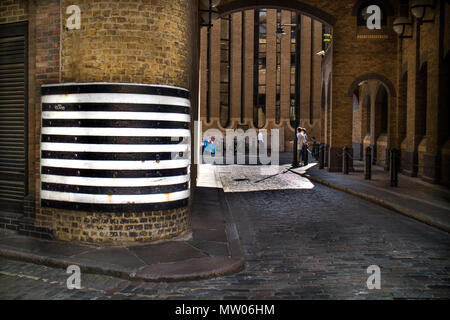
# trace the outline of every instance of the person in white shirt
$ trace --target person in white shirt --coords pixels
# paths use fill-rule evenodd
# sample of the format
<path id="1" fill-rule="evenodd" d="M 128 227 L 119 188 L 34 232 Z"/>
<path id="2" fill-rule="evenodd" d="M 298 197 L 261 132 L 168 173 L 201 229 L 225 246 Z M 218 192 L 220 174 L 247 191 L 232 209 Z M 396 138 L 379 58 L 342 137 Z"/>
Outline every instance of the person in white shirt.
<path id="1" fill-rule="evenodd" d="M 257 138 L 258 142 L 258 146 L 259 152 L 258 154 L 261 154 L 262 150 L 264 150 L 264 136 L 261 130 L 258 130 Z"/>
<path id="2" fill-rule="evenodd" d="M 297 137 L 297 148 L 298 156 L 300 159 L 301 161 L 301 154 L 303 143 L 303 135 L 301 133 L 302 128 L 298 127 L 300 128 L 297 128 L 296 139 Z"/>
<path id="3" fill-rule="evenodd" d="M 307 161 L 306 159 L 307 155 L 306 154 L 308 151 L 306 129 L 304 128 L 300 128 L 300 131 L 297 136 L 298 138 L 298 147 L 300 150 L 300 165 L 307 165 Z"/>
<path id="4" fill-rule="evenodd" d="M 258 137 L 258 142 L 260 143 L 264 143 L 264 138 L 262 133 L 260 129 L 258 132 L 257 139 Z"/>

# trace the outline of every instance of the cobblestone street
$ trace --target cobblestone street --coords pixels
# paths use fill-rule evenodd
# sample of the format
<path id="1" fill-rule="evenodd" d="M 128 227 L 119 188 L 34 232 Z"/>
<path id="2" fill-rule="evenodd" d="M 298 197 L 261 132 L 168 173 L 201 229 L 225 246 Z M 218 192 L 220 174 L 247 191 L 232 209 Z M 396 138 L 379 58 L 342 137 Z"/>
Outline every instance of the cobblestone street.
<path id="1" fill-rule="evenodd" d="M 315 299 L 361 299 L 450 298 L 450 236 L 444 232 L 393 212 L 366 201 L 320 185 L 315 185 L 313 189 L 305 190 L 264 191 L 245 193 L 227 193 L 225 197 L 237 226 L 245 254 L 246 264 L 245 270 L 232 275 L 206 280 L 168 283 L 134 282 L 102 275 L 82 274 L 82 290 L 67 290 L 66 285 L 67 274 L 63 270 L 0 258 L 0 299 L 177 299 L 262 299 L 266 298 Z M 381 269 L 381 290 L 368 290 L 366 284 L 369 274 L 365 271 L 369 265 L 378 265 Z"/>

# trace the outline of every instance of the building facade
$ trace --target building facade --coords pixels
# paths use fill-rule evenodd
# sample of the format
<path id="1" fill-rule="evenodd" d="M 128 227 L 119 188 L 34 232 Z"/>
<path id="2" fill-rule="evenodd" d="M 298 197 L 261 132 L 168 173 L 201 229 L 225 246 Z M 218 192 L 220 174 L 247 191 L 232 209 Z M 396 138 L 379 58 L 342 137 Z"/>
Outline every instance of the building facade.
<path id="1" fill-rule="evenodd" d="M 382 165 L 389 170 L 389 150 L 393 148 L 400 150 L 400 169 L 403 174 L 422 179 L 428 182 L 449 185 L 449 129 L 447 124 L 450 119 L 448 98 L 449 50 L 449 13 L 450 7 L 447 1 L 437 1 L 432 10 L 428 9 L 423 19 L 418 19 L 411 13 L 409 1 L 401 1 L 397 8 L 397 16 L 406 17 L 409 24 L 401 38 L 394 34 L 397 39 L 396 56 L 389 59 L 396 71 L 394 81 L 378 76 L 366 77 L 353 87 L 353 144 L 356 158 L 362 159 L 366 147 L 371 146 L 373 163 Z"/>
<path id="2" fill-rule="evenodd" d="M 280 151 L 292 150 L 292 143 L 296 126 L 306 127 L 309 136 L 319 139 L 321 131 L 320 113 L 321 85 L 321 56 L 316 54 L 323 49 L 322 37 L 326 27 L 321 22 L 295 11 L 262 8 L 254 10 L 245 10 L 222 17 L 215 21 L 211 27 L 205 26 L 201 29 L 200 84 L 200 118 L 204 131 L 213 128 L 223 131 L 227 129 L 266 129 L 270 140 L 270 131 L 278 128 L 280 139 Z"/>

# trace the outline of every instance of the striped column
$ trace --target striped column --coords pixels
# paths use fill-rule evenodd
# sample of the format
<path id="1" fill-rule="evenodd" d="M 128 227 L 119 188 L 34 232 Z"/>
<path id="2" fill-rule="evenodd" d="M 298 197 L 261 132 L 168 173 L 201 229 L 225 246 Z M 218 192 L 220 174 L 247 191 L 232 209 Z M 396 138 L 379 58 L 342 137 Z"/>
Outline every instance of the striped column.
<path id="1" fill-rule="evenodd" d="M 66 83 L 68 84 L 44 85 L 42 89 L 41 190 L 41 204 L 43 208 L 52 208 L 57 216 L 57 235 L 59 230 L 60 238 L 73 239 L 73 235 L 85 235 L 79 240 L 95 242 L 125 242 L 154 240 L 173 236 L 185 230 L 188 210 L 190 153 L 190 110 L 189 91 L 178 87 L 134 84 L 102 83 Z M 67 219 L 81 221 L 76 227 L 68 228 Z M 180 218 L 180 208 L 186 208 Z M 101 223 L 92 217 L 101 217 Z M 182 227 L 175 225 L 181 223 Z"/>

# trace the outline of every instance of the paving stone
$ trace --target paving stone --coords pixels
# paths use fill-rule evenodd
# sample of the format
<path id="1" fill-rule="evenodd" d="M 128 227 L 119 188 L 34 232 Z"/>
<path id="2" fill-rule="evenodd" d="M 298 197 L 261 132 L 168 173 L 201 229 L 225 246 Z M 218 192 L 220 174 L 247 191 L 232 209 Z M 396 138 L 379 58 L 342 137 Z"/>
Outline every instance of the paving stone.
<path id="1" fill-rule="evenodd" d="M 104 275 L 82 275 L 82 284 L 86 289 L 79 294 L 68 290 L 63 290 L 50 298 L 59 299 L 173 299 L 182 297 L 189 299 L 387 299 L 450 299 L 450 238 L 449 234 L 366 201 L 315 183 L 311 190 L 284 190 L 225 194 L 227 204 L 230 208 L 245 253 L 246 269 L 231 275 L 192 281 L 152 283 L 120 280 Z M 7 260 L 0 257 L 0 299 L 29 298 L 46 299 L 45 294 L 60 286 L 1 273 L 5 272 L 33 275 L 50 280 L 65 281 L 64 270 L 43 267 L 19 261 Z M 380 265 L 382 286 L 380 290 L 369 290 L 366 285 L 368 265 Z M 160 263 L 161 273 L 172 263 Z M 103 289 L 110 295 L 87 288 Z"/>
<path id="2" fill-rule="evenodd" d="M 91 246 L 87 246 L 79 244 L 75 244 L 67 242 L 51 241 L 38 239 L 30 237 L 9 237 L 1 240 L 0 247 L 16 249 L 20 249 L 26 252 L 38 253 L 44 256 L 61 256 L 68 257 L 82 253 L 95 250 L 95 248 Z"/>
<path id="3" fill-rule="evenodd" d="M 131 247 L 128 248 L 147 264 L 153 264 L 173 262 L 185 260 L 191 258 L 196 258 L 207 257 L 201 251 L 196 249 L 189 245 L 178 241 L 165 243 L 144 245 Z"/>
<path id="4" fill-rule="evenodd" d="M 225 256 L 225 257 L 229 255 L 229 251 L 227 243 L 222 243 L 210 241 L 189 241 L 188 243 L 199 250 L 200 250 L 205 253 L 209 256 Z"/>
<path id="5" fill-rule="evenodd" d="M 127 248 L 113 247 L 111 248 L 103 248 L 102 250 L 98 250 L 92 251 L 75 256 L 78 259 L 86 261 L 98 262 L 101 264 L 110 264 L 120 266 L 125 268 L 129 268 L 136 269 L 143 266 L 145 264 L 131 252 Z"/>
<path id="6" fill-rule="evenodd" d="M 223 228 L 221 229 L 193 229 L 193 237 L 194 241 L 200 242 L 209 241 L 221 242 L 226 243 L 227 241 L 227 237 L 224 229 Z"/>

